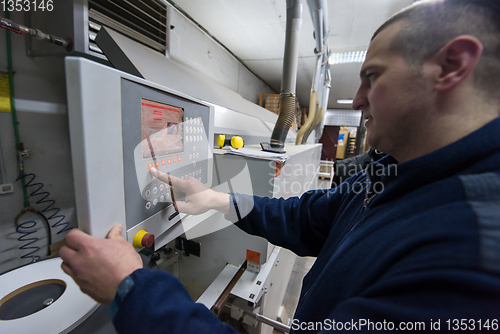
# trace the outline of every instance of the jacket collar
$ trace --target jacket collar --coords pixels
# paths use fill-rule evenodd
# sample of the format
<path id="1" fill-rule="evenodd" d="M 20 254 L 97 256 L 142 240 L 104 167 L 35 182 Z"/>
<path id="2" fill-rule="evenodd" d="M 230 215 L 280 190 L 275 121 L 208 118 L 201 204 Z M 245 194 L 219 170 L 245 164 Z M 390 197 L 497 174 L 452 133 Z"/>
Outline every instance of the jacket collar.
<path id="1" fill-rule="evenodd" d="M 380 160 L 369 165 L 366 171 L 367 175 L 371 182 L 372 188 L 371 192 L 377 191 L 377 182 L 383 191 L 374 198 L 370 207 L 403 195 L 427 184 L 458 174 L 481 173 L 500 167 L 500 116 L 478 130 L 449 145 L 418 158 L 398 164 L 390 165 L 396 161 L 390 156 L 386 156 Z"/>

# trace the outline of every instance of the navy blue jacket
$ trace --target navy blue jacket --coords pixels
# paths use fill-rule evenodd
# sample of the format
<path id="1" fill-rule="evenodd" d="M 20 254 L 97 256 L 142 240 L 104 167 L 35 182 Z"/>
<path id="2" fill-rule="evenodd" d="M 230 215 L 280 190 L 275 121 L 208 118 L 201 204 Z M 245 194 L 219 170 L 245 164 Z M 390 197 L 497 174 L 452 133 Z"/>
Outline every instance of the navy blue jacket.
<path id="1" fill-rule="evenodd" d="M 362 332 L 378 329 L 383 332 L 403 326 L 424 331 L 451 330 L 467 329 L 473 332 L 495 332 L 499 329 L 500 311 L 500 117 L 479 130 L 448 146 L 408 162 L 385 167 L 392 159 L 388 156 L 369 166 L 366 172 L 359 173 L 335 189 L 307 192 L 299 198 L 273 199 L 235 195 L 235 199 L 242 218 L 236 225 L 249 233 L 265 237 L 272 243 L 289 249 L 301 256 L 317 256 L 316 262 L 304 279 L 300 299 L 292 325 L 292 331 L 358 330 Z M 167 273 L 147 271 L 143 269 L 131 274 L 137 286 L 123 299 L 115 298 L 119 310 L 113 322 L 120 333 L 131 332 L 142 317 L 152 324 L 147 333 L 159 332 L 192 333 L 226 333 L 233 330 L 218 321 L 210 311 L 192 302 L 176 280 Z M 142 301 L 144 295 L 156 298 L 149 305 Z M 250 200 L 254 200 L 254 208 L 246 213 Z M 154 309 L 154 317 L 146 311 Z"/>

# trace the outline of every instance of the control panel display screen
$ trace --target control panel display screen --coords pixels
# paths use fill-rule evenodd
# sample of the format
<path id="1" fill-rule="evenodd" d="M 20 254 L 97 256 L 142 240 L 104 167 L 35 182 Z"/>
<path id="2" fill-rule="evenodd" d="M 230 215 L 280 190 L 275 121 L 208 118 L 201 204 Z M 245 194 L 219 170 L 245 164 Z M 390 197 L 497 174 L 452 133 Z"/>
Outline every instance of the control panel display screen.
<path id="1" fill-rule="evenodd" d="M 173 106 L 144 99 L 141 99 L 142 138 L 142 145 L 143 159 L 148 159 L 169 154 L 183 152 L 183 119 L 184 113 L 183 108 Z"/>

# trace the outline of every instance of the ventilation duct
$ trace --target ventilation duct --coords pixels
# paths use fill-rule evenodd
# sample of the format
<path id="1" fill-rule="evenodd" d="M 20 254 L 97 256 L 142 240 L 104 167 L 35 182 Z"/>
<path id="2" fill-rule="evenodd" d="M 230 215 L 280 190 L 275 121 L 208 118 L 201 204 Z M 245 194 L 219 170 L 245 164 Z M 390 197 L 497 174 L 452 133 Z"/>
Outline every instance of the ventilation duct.
<path id="1" fill-rule="evenodd" d="M 314 35 L 316 42 L 316 47 L 314 51 L 316 55 L 317 59 L 315 72 L 313 78 L 310 97 L 309 113 L 307 121 L 298 132 L 296 140 L 297 145 L 306 143 L 308 137 L 315 128 L 317 140 L 321 137 L 324 122 L 323 120 L 327 105 L 328 98 L 330 90 L 330 84 L 331 80 L 328 63 L 330 52 L 328 45 L 329 28 L 328 25 L 328 12 L 326 0 L 307 0 L 314 28 Z"/>
<path id="2" fill-rule="evenodd" d="M 153 0 L 56 0 L 52 11 L 31 11 L 26 13 L 26 26 L 34 27 L 65 39 L 72 39 L 74 48 L 69 53 L 58 47 L 39 41 L 35 38 L 29 38 L 27 48 L 28 55 L 33 57 L 55 55 L 65 56 L 70 55 L 89 57 L 102 62 L 106 59 L 95 43 L 95 38 L 102 26 L 106 26 L 162 54 L 166 53 L 167 35 L 167 8 L 164 2 Z"/>
<path id="3" fill-rule="evenodd" d="M 101 25 L 108 26 L 137 41 L 161 53 L 165 53 L 166 47 L 166 5 L 152 0 L 89 0 L 88 4 L 89 16 L 89 48 L 94 51 L 101 52 L 94 43 L 95 35 L 100 29 Z"/>
<path id="4" fill-rule="evenodd" d="M 299 44 L 298 39 L 302 21 L 302 0 L 287 0 L 287 18 L 284 56 L 282 81 L 280 97 L 280 114 L 272 133 L 270 145 L 272 150 L 282 151 L 284 147 L 284 143 L 295 116 L 296 102 L 296 82 L 298 59 L 298 52 Z"/>

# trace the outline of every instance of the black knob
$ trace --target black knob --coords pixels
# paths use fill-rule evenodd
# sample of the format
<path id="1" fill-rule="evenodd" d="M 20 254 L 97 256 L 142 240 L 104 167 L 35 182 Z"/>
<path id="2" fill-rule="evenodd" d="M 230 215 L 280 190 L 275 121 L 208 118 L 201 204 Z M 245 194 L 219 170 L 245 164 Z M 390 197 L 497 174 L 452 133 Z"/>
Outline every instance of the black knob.
<path id="1" fill-rule="evenodd" d="M 158 261 L 160 258 L 160 254 L 156 252 L 152 254 L 151 255 L 151 260 L 154 261 Z"/>

